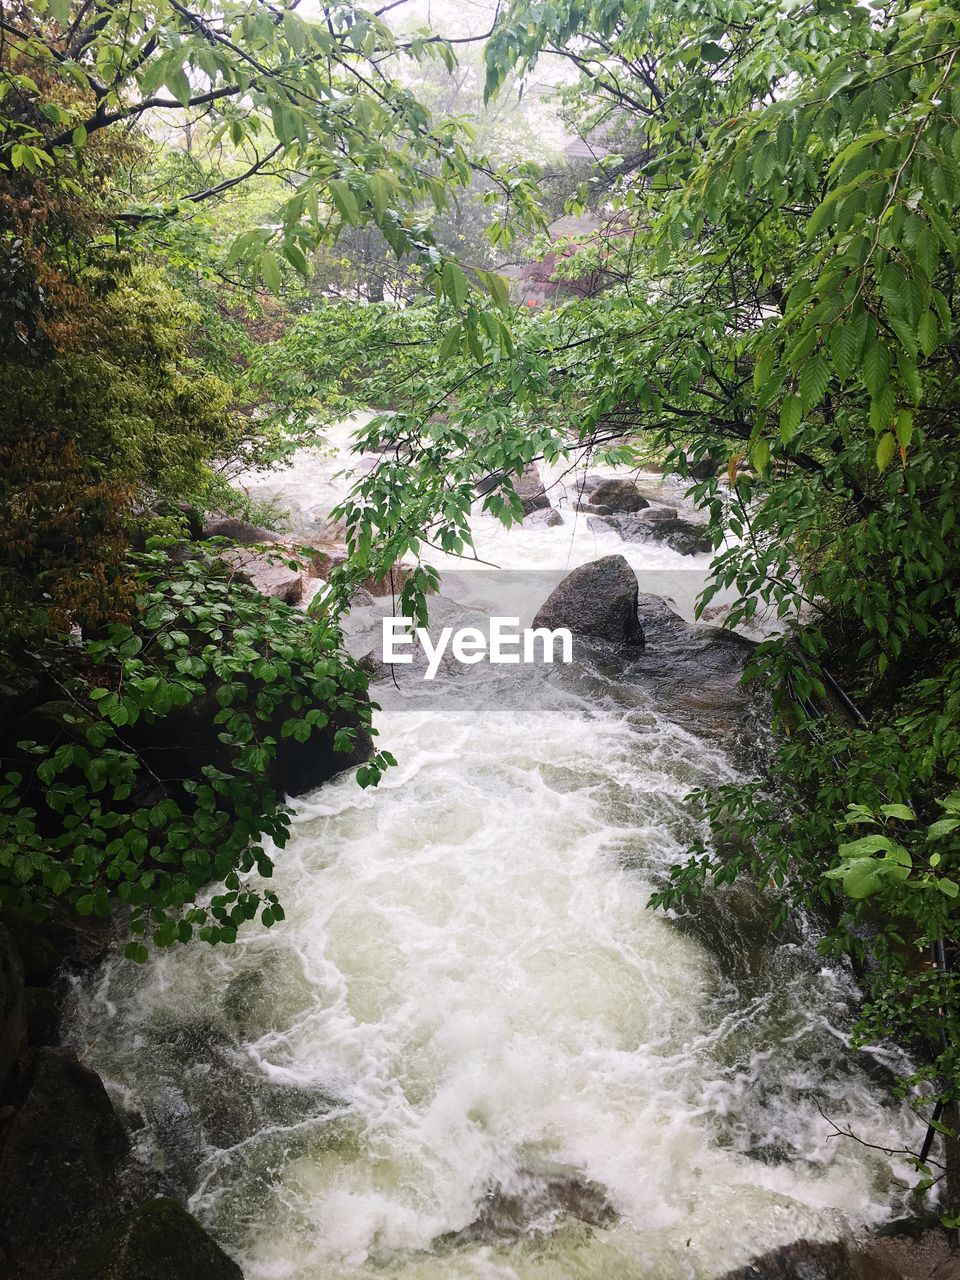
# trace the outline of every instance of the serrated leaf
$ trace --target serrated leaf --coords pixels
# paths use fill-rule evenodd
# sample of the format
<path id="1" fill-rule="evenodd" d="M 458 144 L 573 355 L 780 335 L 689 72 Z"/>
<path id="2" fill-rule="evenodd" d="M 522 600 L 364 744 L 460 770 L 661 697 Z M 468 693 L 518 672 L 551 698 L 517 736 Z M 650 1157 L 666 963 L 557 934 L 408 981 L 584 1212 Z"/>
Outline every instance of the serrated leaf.
<path id="1" fill-rule="evenodd" d="M 852 373 L 859 355 L 863 334 L 856 321 L 845 324 L 834 325 L 830 332 L 829 345 L 831 362 L 837 374 L 842 381 L 846 381 Z"/>
<path id="2" fill-rule="evenodd" d="M 938 344 L 939 334 L 937 319 L 933 312 L 928 309 L 922 313 L 918 326 L 918 336 L 920 348 L 927 357 L 935 351 Z"/>
<path id="3" fill-rule="evenodd" d="M 864 355 L 862 373 L 864 384 L 873 399 L 879 397 L 887 383 L 891 365 L 889 352 L 883 344 L 874 340 L 868 347 Z"/>
<path id="4" fill-rule="evenodd" d="M 804 412 L 808 412 L 821 401 L 829 384 L 830 374 L 829 367 L 826 360 L 818 354 L 805 362 L 801 368 L 799 377 L 800 393 Z"/>
<path id="5" fill-rule="evenodd" d="M 892 432 L 885 432 L 878 441 L 876 453 L 876 462 L 878 471 L 882 473 L 890 464 L 897 451 L 897 441 Z"/>
<path id="6" fill-rule="evenodd" d="M 789 443 L 799 426 L 802 418 L 802 407 L 800 398 L 796 395 L 789 395 L 783 401 L 780 412 L 780 434 L 784 444 Z"/>
<path id="7" fill-rule="evenodd" d="M 305 255 L 298 245 L 292 242 L 285 242 L 284 247 L 284 253 L 291 265 L 304 277 L 308 277 L 310 273 L 309 265 Z"/>

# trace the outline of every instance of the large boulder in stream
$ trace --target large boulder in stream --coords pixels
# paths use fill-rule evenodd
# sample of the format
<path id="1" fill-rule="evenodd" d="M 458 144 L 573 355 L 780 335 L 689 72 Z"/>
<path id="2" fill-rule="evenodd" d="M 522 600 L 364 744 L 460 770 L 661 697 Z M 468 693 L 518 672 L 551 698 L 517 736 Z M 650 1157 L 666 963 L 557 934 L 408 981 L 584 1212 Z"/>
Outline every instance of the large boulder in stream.
<path id="1" fill-rule="evenodd" d="M 580 566 L 565 577 L 551 594 L 534 619 L 534 628 L 567 628 L 576 635 L 590 636 L 620 644 L 644 645 L 644 633 L 637 616 L 638 583 L 634 572 L 623 556 L 613 555 Z"/>
<path id="2" fill-rule="evenodd" d="M 589 508 L 594 511 L 617 513 L 635 513 L 649 507 L 649 500 L 642 495 L 634 482 L 626 479 L 610 479 L 602 481 L 589 492 Z"/>
<path id="3" fill-rule="evenodd" d="M 144 1204 L 126 1216 L 93 1247 L 69 1274 L 68 1280 L 244 1280 L 241 1269 L 184 1209 L 173 1200 L 159 1197 Z"/>

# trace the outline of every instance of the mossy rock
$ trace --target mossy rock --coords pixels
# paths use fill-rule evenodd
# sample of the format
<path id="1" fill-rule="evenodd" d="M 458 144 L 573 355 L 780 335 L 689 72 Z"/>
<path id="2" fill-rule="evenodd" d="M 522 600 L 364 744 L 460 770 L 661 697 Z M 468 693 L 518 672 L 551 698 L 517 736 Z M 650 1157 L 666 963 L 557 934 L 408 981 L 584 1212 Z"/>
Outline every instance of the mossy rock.
<path id="1" fill-rule="evenodd" d="M 160 1198 L 145 1203 L 119 1221 L 114 1229 L 87 1253 L 69 1276 L 69 1280 L 243 1280 L 242 1270 L 215 1242 L 187 1211 L 174 1201 L 166 1198 Z"/>

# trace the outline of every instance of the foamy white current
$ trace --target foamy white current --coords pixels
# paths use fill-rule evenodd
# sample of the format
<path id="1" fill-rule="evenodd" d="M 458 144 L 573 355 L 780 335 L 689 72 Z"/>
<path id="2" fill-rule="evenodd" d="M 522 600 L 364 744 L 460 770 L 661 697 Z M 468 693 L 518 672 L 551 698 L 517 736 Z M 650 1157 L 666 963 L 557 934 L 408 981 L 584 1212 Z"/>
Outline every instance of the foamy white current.
<path id="1" fill-rule="evenodd" d="M 649 912 L 646 899 L 693 834 L 683 797 L 694 786 L 735 776 L 724 752 L 675 725 L 650 692 L 586 670 L 525 676 L 502 668 L 479 679 L 376 687 L 380 740 L 401 762 L 371 794 L 346 775 L 297 803 L 294 839 L 278 854 L 275 881 L 287 918 L 268 932 L 251 926 L 232 949 L 193 945 L 161 954 L 143 968 L 114 960 L 77 992 L 73 1033 L 125 1109 L 141 1118 L 136 1151 L 240 1259 L 248 1280 L 434 1280 L 710 1280 L 756 1253 L 801 1236 L 835 1237 L 888 1216 L 899 1204 L 909 1173 L 877 1152 L 836 1136 L 833 1124 L 852 1124 L 864 1141 L 897 1148 L 916 1136 L 914 1118 L 891 1101 L 877 1060 L 847 1048 L 852 991 L 848 977 L 824 966 L 799 932 L 772 946 L 755 924 L 758 905 L 719 905 L 719 933 Z M 563 568 L 617 549 L 657 577 L 688 615 L 706 565 L 660 547 L 598 540 L 572 515 L 563 528 L 499 532 L 478 520 L 483 555 L 508 566 Z M 307 454 L 291 476 L 270 479 L 302 512 L 317 498 L 331 461 Z"/>

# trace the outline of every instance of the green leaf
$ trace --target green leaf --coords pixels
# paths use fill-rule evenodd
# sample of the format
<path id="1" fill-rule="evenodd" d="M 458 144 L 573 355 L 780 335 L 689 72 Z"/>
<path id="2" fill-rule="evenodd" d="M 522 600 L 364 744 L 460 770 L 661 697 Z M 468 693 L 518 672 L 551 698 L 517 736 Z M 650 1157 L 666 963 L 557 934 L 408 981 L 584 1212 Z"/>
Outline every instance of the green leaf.
<path id="1" fill-rule="evenodd" d="M 863 381 L 871 397 L 875 399 L 879 398 L 888 381 L 891 365 L 889 353 L 883 344 L 875 340 L 869 345 L 864 355 L 863 364 Z"/>
<path id="2" fill-rule="evenodd" d="M 801 398 L 804 412 L 808 412 L 814 407 L 820 403 L 826 391 L 830 377 L 829 367 L 826 360 L 822 356 L 818 355 L 805 362 L 801 368 L 799 380 Z"/>
<path id="3" fill-rule="evenodd" d="M 887 837 L 879 834 L 873 834 L 858 839 L 858 840 L 840 845 L 838 851 L 844 857 L 856 856 L 883 851 L 891 851 L 894 847 L 894 842 Z"/>
<path id="4" fill-rule="evenodd" d="M 468 281 L 463 271 L 453 262 L 448 261 L 444 263 L 442 275 L 443 289 L 445 294 L 455 305 L 460 306 L 464 303 L 468 294 Z"/>
<path id="5" fill-rule="evenodd" d="M 334 204 L 343 221 L 354 226 L 359 225 L 361 218 L 360 209 L 354 194 L 345 180 L 332 178 L 328 180 L 327 187 Z"/>
<path id="6" fill-rule="evenodd" d="M 802 416 L 802 405 L 799 395 L 788 395 L 781 404 L 780 417 L 780 432 L 783 443 L 787 444 L 796 432 L 800 424 Z"/>
<path id="7" fill-rule="evenodd" d="M 892 461 L 897 449 L 896 437 L 889 431 L 880 436 L 876 451 L 876 463 L 878 470 L 882 473 Z"/>
<path id="8" fill-rule="evenodd" d="M 714 41 L 705 41 L 700 48 L 700 56 L 702 60 L 711 64 L 717 64 L 724 61 L 728 55 L 728 51 Z"/>
<path id="9" fill-rule="evenodd" d="M 187 75 L 181 66 L 173 66 L 166 71 L 164 83 L 174 97 L 185 108 L 189 103 L 192 91 Z"/>
<path id="10" fill-rule="evenodd" d="M 282 279 L 279 261 L 274 251 L 267 250 L 262 255 L 260 261 L 260 272 L 267 287 L 272 292 L 276 294 L 280 292 Z"/>
<path id="11" fill-rule="evenodd" d="M 880 806 L 880 812 L 889 818 L 894 818 L 906 821 L 915 821 L 915 815 L 911 809 L 903 804 L 895 803 L 885 804 Z"/>

